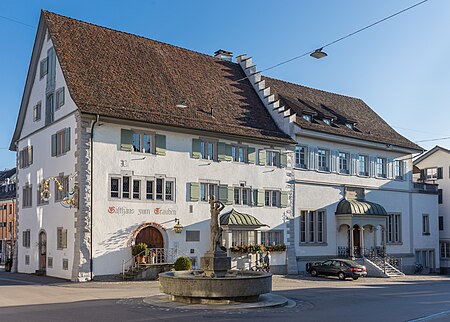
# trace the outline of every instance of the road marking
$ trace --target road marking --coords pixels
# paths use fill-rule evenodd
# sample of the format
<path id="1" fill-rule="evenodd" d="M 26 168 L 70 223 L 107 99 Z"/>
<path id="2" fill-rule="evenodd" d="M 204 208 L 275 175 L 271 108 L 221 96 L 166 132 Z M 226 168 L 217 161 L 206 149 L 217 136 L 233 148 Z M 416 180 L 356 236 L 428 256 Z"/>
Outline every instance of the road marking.
<path id="1" fill-rule="evenodd" d="M 450 315 L 450 310 L 448 310 L 446 311 L 440 312 L 416 319 L 410 320 L 407 322 L 416 322 L 429 321 L 445 317 L 449 315 Z"/>
<path id="2" fill-rule="evenodd" d="M 0 280 L 9 281 L 17 282 L 25 284 L 36 285 L 40 285 L 42 284 L 38 283 L 26 281 L 16 279 L 6 278 L 0 278 Z M 0 286 L 2 286 L 1 284 Z"/>

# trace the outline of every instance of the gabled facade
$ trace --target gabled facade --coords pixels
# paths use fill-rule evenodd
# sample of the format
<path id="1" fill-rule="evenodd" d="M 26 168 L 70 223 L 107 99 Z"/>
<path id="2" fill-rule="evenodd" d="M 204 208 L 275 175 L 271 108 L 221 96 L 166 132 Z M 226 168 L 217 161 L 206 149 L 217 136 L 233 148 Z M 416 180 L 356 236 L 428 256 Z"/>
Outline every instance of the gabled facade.
<path id="1" fill-rule="evenodd" d="M 421 187 L 421 186 L 436 187 L 438 192 L 438 224 L 440 244 L 440 250 L 441 272 L 445 274 L 449 274 L 450 260 L 450 179 L 450 150 L 437 146 L 414 160 L 414 167 L 417 169 L 414 181 L 416 186 Z"/>

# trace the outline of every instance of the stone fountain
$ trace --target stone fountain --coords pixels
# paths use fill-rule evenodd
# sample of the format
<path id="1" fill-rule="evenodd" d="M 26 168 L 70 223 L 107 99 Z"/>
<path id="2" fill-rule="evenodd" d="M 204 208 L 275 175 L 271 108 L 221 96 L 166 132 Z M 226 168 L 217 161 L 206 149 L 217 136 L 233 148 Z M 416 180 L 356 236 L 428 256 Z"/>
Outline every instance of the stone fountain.
<path id="1" fill-rule="evenodd" d="M 211 233 L 210 238 L 210 248 L 200 260 L 200 270 L 167 272 L 159 274 L 160 288 L 162 292 L 168 294 L 172 301 L 194 304 L 227 304 L 239 302 L 254 302 L 258 301 L 261 294 L 270 293 L 272 290 L 272 274 L 265 272 L 259 272 L 231 270 L 231 258 L 220 248 L 221 234 L 222 230 L 219 224 L 219 215 L 225 206 L 219 201 L 214 200 L 214 196 L 209 198 L 211 218 L 210 229 Z"/>

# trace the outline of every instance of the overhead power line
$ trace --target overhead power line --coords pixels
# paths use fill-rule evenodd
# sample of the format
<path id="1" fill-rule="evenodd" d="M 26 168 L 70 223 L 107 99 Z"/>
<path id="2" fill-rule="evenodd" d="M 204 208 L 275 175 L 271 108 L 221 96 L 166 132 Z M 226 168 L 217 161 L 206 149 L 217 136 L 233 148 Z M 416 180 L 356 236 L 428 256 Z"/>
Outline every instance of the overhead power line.
<path id="1" fill-rule="evenodd" d="M 436 141 L 446 140 L 450 139 L 450 135 L 449 137 L 436 138 L 423 140 L 416 141 L 415 143 L 429 142 Z"/>
<path id="2" fill-rule="evenodd" d="M 16 20 L 2 15 L 0 15 L 0 18 L 13 22 L 19 24 L 35 29 L 36 27 L 32 25 Z"/>

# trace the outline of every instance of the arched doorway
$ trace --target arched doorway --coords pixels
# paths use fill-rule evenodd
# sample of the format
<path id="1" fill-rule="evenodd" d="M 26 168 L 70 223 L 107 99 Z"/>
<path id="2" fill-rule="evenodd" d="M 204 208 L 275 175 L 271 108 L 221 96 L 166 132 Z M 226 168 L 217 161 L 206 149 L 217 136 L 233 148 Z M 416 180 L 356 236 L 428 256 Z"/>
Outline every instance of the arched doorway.
<path id="1" fill-rule="evenodd" d="M 353 228 L 353 238 L 354 252 L 354 256 L 359 257 L 361 256 L 361 233 L 360 228 L 358 225 L 354 225 Z"/>
<path id="2" fill-rule="evenodd" d="M 46 233 L 45 231 L 41 231 L 39 234 L 39 270 L 43 273 L 45 273 L 46 269 L 46 264 L 47 260 L 46 255 L 46 250 L 47 238 Z"/>
<path id="3" fill-rule="evenodd" d="M 162 235 L 160 231 L 156 228 L 152 226 L 148 226 L 142 229 L 141 229 L 137 235 L 135 240 L 135 244 L 144 243 L 150 248 L 164 248 L 164 240 Z"/>

